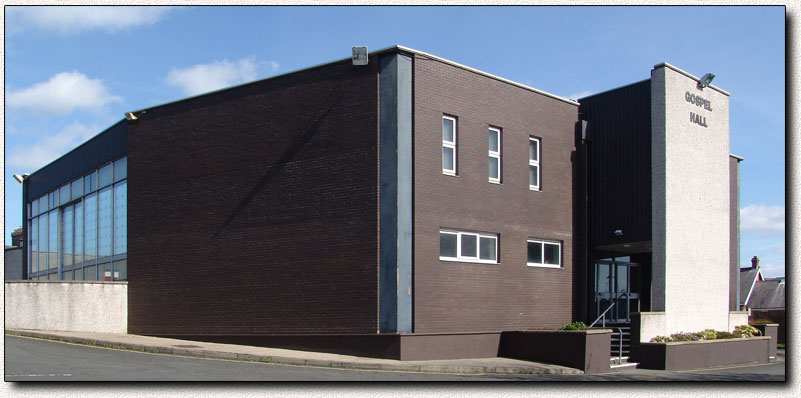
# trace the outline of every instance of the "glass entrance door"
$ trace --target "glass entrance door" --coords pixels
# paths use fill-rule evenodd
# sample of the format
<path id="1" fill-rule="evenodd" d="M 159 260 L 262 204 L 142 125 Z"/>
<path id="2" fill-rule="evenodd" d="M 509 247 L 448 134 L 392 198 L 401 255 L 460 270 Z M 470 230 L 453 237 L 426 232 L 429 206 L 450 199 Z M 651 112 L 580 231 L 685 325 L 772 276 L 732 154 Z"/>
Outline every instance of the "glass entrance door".
<path id="1" fill-rule="evenodd" d="M 605 311 L 604 317 L 605 323 L 630 323 L 630 313 L 639 311 L 639 264 L 623 261 L 618 261 L 614 259 L 599 260 L 595 265 L 595 290 L 596 318 Z"/>

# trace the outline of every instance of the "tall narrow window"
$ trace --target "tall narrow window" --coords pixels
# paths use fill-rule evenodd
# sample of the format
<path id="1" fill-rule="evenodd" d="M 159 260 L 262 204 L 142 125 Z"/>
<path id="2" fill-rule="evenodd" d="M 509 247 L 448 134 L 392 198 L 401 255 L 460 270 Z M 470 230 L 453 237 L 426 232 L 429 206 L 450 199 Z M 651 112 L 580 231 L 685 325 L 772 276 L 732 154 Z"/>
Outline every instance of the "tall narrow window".
<path id="1" fill-rule="evenodd" d="M 46 213 L 43 213 L 38 219 L 38 229 L 39 235 L 38 246 L 39 250 L 38 269 L 39 272 L 47 270 L 47 254 L 48 250 L 47 221 L 48 218 Z"/>
<path id="2" fill-rule="evenodd" d="M 69 266 L 73 264 L 74 254 L 73 255 L 74 233 L 74 227 L 73 223 L 74 219 L 74 206 L 66 206 L 61 213 L 62 217 L 62 265 Z"/>
<path id="3" fill-rule="evenodd" d="M 456 144 L 457 136 L 456 119 L 449 116 L 443 116 L 442 121 L 442 162 L 443 174 L 456 175 Z"/>
<path id="4" fill-rule="evenodd" d="M 100 191 L 98 197 L 98 230 L 97 234 L 98 240 L 97 252 L 98 258 L 104 257 L 112 255 L 112 236 L 113 232 L 112 227 L 112 189 L 109 187 Z"/>
<path id="5" fill-rule="evenodd" d="M 49 256 L 48 269 L 56 269 L 58 266 L 58 256 L 59 250 L 58 237 L 59 223 L 58 210 L 53 210 L 48 213 L 48 242 Z"/>
<path id="6" fill-rule="evenodd" d="M 84 261 L 90 261 L 95 259 L 97 255 L 97 194 L 94 193 L 85 197 L 84 202 Z"/>
<path id="7" fill-rule="evenodd" d="M 75 205 L 75 213 L 74 222 L 75 226 L 74 243 L 74 251 L 75 255 L 74 260 L 74 264 L 80 264 L 83 260 L 83 249 L 84 233 L 83 227 L 84 219 L 83 206 L 83 202 L 77 202 Z"/>
<path id="8" fill-rule="evenodd" d="M 38 217 L 32 219 L 30 225 L 30 242 L 29 249 L 30 251 L 28 269 L 30 274 L 38 271 L 38 255 L 39 247 L 38 249 L 39 241 L 38 228 L 39 224 Z"/>
<path id="9" fill-rule="evenodd" d="M 529 144 L 529 170 L 530 182 L 529 187 L 533 190 L 540 190 L 540 140 L 536 138 L 530 137 Z"/>
<path id="10" fill-rule="evenodd" d="M 114 250 L 114 254 L 121 254 L 127 252 L 127 181 L 122 182 L 114 185 L 114 210 L 113 223 L 114 237 L 113 242 Z"/>
<path id="11" fill-rule="evenodd" d="M 500 183 L 501 179 L 501 133 L 500 129 L 490 127 L 488 131 L 489 142 L 488 143 L 488 150 L 489 182 Z"/>

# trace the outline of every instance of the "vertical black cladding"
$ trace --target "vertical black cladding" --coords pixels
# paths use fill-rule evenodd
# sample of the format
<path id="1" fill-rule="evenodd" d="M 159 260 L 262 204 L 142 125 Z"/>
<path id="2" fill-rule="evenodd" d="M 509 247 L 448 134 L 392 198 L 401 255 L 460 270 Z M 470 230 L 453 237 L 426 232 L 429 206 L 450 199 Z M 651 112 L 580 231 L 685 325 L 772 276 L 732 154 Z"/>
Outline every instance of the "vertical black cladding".
<path id="1" fill-rule="evenodd" d="M 586 132 L 588 139 L 587 148 L 588 242 L 591 249 L 599 246 L 651 240 L 651 100 L 650 79 L 637 83 L 588 97 L 580 100 L 580 119 L 587 121 Z M 614 231 L 620 229 L 623 233 L 622 237 L 615 235 Z"/>
<path id="2" fill-rule="evenodd" d="M 125 155 L 127 151 L 127 123 L 124 119 L 115 124 L 65 155 L 59 158 L 32 174 L 26 181 L 27 188 L 24 197 L 26 203 L 74 179 L 95 168 Z"/>

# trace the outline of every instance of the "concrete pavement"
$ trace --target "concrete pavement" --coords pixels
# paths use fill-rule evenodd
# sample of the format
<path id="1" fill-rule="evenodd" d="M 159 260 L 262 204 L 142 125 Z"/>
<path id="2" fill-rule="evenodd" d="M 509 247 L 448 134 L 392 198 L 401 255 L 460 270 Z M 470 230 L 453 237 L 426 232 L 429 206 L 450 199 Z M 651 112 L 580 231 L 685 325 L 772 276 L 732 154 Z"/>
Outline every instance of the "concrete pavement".
<path id="1" fill-rule="evenodd" d="M 334 354 L 228 344 L 201 342 L 125 334 L 5 329 L 6 334 L 118 349 L 201 358 L 220 359 L 333 368 L 414 372 L 448 373 L 461 374 L 582 374 L 582 370 L 556 365 L 504 358 L 492 358 L 416 361 L 403 361 L 360 357 Z"/>

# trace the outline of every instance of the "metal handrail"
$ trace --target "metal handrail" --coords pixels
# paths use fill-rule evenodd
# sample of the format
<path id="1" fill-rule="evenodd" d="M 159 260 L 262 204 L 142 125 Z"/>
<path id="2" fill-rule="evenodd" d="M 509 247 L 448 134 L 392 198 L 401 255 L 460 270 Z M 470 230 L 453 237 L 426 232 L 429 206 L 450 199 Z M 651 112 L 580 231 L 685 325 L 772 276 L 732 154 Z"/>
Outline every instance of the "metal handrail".
<path id="1" fill-rule="evenodd" d="M 588 328 L 592 328 L 597 322 L 603 318 L 604 318 L 605 314 L 616 304 L 616 300 L 612 302 L 612 303 L 607 309 L 603 311 L 599 317 L 594 321 L 591 324 Z M 601 326 L 604 326 L 605 328 L 605 318 Z"/>

